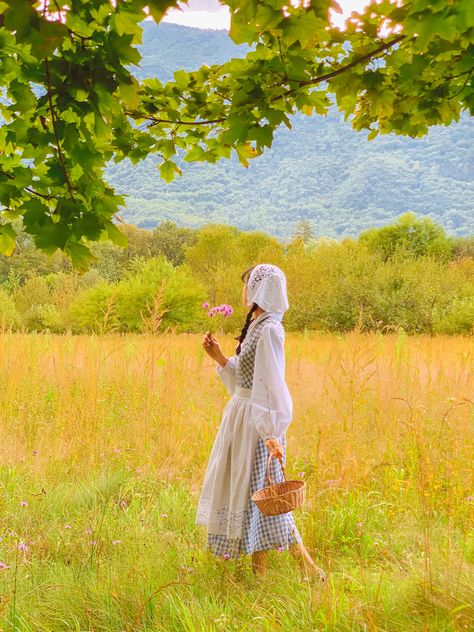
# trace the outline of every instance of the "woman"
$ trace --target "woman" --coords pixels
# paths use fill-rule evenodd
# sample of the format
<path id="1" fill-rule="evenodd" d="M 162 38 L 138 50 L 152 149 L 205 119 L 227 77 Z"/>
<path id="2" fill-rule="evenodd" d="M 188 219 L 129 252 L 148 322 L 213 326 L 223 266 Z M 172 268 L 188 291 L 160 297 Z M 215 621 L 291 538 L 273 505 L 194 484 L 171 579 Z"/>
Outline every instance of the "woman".
<path id="1" fill-rule="evenodd" d="M 270 549 L 288 549 L 297 559 L 300 567 L 306 577 L 310 574 L 321 581 L 325 580 L 324 571 L 316 566 L 303 544 L 291 512 L 277 516 L 264 516 L 250 498 L 253 492 L 265 486 L 265 472 L 268 454 L 272 454 L 270 474 L 273 481 L 280 482 L 283 476 L 279 459 L 286 463 L 286 441 L 285 432 L 292 418 L 292 402 L 285 380 L 284 331 L 281 320 L 288 307 L 285 275 L 276 265 L 262 264 L 248 269 L 242 276 L 244 305 L 250 309 L 240 336 L 235 355 L 228 358 L 223 354 L 216 338 L 208 332 L 203 341 L 204 350 L 217 362 L 216 370 L 232 397 L 226 406 L 210 456 L 197 509 L 196 522 L 207 527 L 207 548 L 224 559 L 236 558 L 243 554 L 252 554 L 252 569 L 255 574 L 264 575 L 266 570 L 266 552 Z"/>

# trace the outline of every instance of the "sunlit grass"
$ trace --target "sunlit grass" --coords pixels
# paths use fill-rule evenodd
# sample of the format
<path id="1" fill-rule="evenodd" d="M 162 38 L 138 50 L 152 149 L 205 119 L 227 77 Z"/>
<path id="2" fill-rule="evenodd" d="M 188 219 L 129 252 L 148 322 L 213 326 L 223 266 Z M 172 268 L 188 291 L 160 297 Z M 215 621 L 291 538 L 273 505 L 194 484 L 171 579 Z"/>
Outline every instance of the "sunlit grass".
<path id="1" fill-rule="evenodd" d="M 103 631 L 169 630 L 173 631 L 454 630 L 474 630 L 474 343 L 470 338 L 382 336 L 353 333 L 342 336 L 330 334 L 287 335 L 287 378 L 296 410 L 288 435 L 289 472 L 306 474 L 309 499 L 294 517 L 309 549 L 328 574 L 328 587 L 320 592 L 300 582 L 293 560 L 284 553 L 272 552 L 268 579 L 254 579 L 246 557 L 237 562 L 218 560 L 204 550 L 205 531 L 194 523 L 195 507 L 210 450 L 228 397 L 201 345 L 201 336 L 63 336 L 8 334 L 0 335 L 0 629 L 24 631 L 88 630 Z M 224 351 L 233 353 L 233 339 L 223 339 Z"/>

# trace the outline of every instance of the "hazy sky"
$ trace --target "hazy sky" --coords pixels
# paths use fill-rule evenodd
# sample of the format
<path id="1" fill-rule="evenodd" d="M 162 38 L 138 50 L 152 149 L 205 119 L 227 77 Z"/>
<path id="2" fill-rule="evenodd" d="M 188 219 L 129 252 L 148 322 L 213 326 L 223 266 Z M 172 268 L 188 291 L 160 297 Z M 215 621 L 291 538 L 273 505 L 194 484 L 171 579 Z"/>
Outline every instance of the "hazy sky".
<path id="1" fill-rule="evenodd" d="M 188 5 L 182 5 L 182 11 L 173 9 L 169 11 L 163 21 L 170 22 L 200 28 L 225 29 L 229 29 L 229 11 L 227 7 L 222 5 L 216 0 L 188 0 Z M 361 9 L 364 5 L 368 4 L 368 0 L 339 0 L 339 3 L 345 15 L 333 13 L 333 23 L 337 25 L 342 26 L 345 19 L 352 11 Z"/>

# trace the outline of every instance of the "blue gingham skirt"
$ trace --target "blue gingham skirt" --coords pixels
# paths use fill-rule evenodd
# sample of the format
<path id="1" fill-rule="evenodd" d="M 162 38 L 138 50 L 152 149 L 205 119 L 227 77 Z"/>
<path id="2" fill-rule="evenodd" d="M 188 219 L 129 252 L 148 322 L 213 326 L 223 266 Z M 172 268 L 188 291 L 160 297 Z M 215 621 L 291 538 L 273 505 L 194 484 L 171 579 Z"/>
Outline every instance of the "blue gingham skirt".
<path id="1" fill-rule="evenodd" d="M 224 535 L 207 534 L 207 543 L 206 548 L 216 555 L 225 559 L 236 558 L 243 554 L 250 554 L 256 551 L 274 549 L 282 550 L 287 548 L 291 545 L 303 541 L 295 524 L 292 512 L 275 516 L 264 516 L 250 497 L 257 490 L 266 486 L 265 478 L 267 461 L 269 453 L 261 437 L 257 443 L 251 478 L 249 497 L 244 522 L 242 537 L 235 540 L 230 540 Z M 270 475 L 273 482 L 280 482 L 284 480 L 282 470 L 278 459 L 272 459 L 270 466 Z M 283 434 L 282 443 L 284 455 L 283 462 L 286 463 L 286 438 Z"/>

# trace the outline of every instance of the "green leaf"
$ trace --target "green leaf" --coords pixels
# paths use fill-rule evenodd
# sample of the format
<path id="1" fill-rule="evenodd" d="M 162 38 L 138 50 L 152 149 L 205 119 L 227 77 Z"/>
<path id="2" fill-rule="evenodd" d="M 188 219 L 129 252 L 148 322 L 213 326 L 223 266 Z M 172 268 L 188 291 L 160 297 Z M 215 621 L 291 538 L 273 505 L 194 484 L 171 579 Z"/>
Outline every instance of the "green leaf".
<path id="1" fill-rule="evenodd" d="M 175 173 L 182 174 L 182 170 L 171 160 L 166 160 L 159 164 L 158 166 L 161 176 L 165 181 L 170 182 L 174 179 Z"/>
<path id="2" fill-rule="evenodd" d="M 86 272 L 89 268 L 91 263 L 98 260 L 98 258 L 94 256 L 88 247 L 75 241 L 69 240 L 64 248 L 65 253 L 70 257 L 73 267 L 80 272 Z"/>
<path id="3" fill-rule="evenodd" d="M 15 250 L 16 244 L 16 233 L 11 224 L 5 224 L 0 226 L 0 251 L 3 255 L 7 256 L 11 256 Z"/>
<path id="4" fill-rule="evenodd" d="M 128 237 L 118 228 L 116 224 L 111 221 L 105 221 L 104 224 L 106 228 L 106 232 L 110 240 L 117 245 L 123 247 L 128 247 Z"/>
<path id="5" fill-rule="evenodd" d="M 256 156 L 257 153 L 253 146 L 249 143 L 245 143 L 244 145 L 235 146 L 235 150 L 238 156 L 239 161 L 244 167 L 248 168 L 249 164 L 248 159 Z"/>

